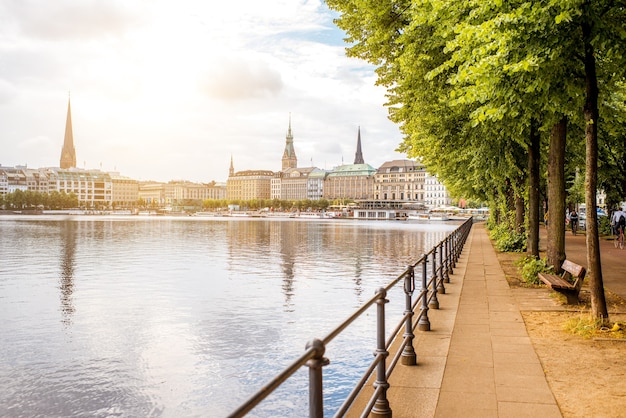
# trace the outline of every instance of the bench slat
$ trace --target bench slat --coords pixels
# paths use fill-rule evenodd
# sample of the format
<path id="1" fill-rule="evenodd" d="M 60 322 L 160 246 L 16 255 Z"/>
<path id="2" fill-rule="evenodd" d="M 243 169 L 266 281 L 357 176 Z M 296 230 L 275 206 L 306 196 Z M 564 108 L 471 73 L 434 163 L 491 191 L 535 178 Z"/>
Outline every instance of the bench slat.
<path id="1" fill-rule="evenodd" d="M 568 290 L 575 289 L 574 285 L 566 280 L 559 276 L 545 273 L 539 273 L 538 276 L 542 281 L 552 288 L 559 289 L 566 289 Z"/>

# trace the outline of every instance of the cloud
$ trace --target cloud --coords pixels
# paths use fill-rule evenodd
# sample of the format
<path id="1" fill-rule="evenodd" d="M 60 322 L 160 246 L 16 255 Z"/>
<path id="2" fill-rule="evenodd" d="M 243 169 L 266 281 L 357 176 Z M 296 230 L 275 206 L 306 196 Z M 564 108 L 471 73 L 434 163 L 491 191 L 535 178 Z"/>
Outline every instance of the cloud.
<path id="1" fill-rule="evenodd" d="M 140 19 L 140 15 L 132 11 L 128 6 L 128 2 L 110 0 L 106 1 L 94 0 L 59 0 L 49 1 L 27 0 L 10 0 L 4 3 L 4 12 L 7 21 L 12 23 L 22 35 L 35 38 L 46 39 L 76 39 L 93 38 L 114 33 L 120 33 L 131 27 Z"/>
<path id="2" fill-rule="evenodd" d="M 280 93 L 283 88 L 283 82 L 280 73 L 261 61 L 249 61 L 242 59 L 227 58 L 220 61 L 220 65 L 210 70 L 204 75 L 203 90 L 209 97 L 222 100 L 242 100 L 276 95 Z"/>

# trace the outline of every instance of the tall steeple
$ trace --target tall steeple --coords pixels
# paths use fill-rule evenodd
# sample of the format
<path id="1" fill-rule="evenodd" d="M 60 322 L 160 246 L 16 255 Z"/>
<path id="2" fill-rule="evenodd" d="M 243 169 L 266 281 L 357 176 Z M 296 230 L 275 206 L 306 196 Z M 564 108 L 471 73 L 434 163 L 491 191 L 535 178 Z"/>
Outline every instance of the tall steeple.
<path id="1" fill-rule="evenodd" d="M 76 156 L 73 137 L 71 114 L 70 100 L 68 96 L 68 106 L 65 131 L 64 142 L 61 155 L 60 162 L 60 168 L 64 169 L 76 167 Z"/>
<path id="2" fill-rule="evenodd" d="M 229 172 L 229 177 L 232 177 L 234 175 L 234 171 L 233 158 L 231 153 L 231 158 Z"/>
<path id="3" fill-rule="evenodd" d="M 365 164 L 364 159 L 362 153 L 361 144 L 361 140 L 360 127 L 359 125 L 358 130 L 357 148 L 356 150 L 354 164 Z"/>
<path id="4" fill-rule="evenodd" d="M 291 128 L 291 116 L 289 113 L 289 124 L 287 133 L 286 138 L 286 143 L 285 148 L 282 159 L 282 172 L 289 168 L 297 168 L 297 159 L 294 148 L 293 143 L 293 136 Z"/>

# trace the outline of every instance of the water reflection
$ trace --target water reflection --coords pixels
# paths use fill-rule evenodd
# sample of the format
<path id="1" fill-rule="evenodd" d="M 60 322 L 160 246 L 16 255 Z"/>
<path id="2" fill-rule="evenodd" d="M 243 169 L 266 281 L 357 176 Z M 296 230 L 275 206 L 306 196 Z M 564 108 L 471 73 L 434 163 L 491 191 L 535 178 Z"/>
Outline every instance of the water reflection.
<path id="1" fill-rule="evenodd" d="M 77 223 L 70 220 L 60 221 L 60 233 L 62 244 L 61 246 L 62 254 L 60 258 L 61 262 L 60 269 L 60 287 L 61 293 L 60 297 L 61 301 L 62 322 L 66 325 L 71 325 L 72 314 L 76 311 L 72 301 L 72 297 L 74 285 L 75 253 L 76 245 L 76 235 Z"/>
<path id="2" fill-rule="evenodd" d="M 294 294 L 294 281 L 296 260 L 297 242 L 294 230 L 286 228 L 281 228 L 274 222 L 271 229 L 278 230 L 278 234 L 274 233 L 271 235 L 278 238 L 278 243 L 277 248 L 279 252 L 281 261 L 282 283 L 281 287 L 285 298 L 283 306 L 286 312 L 292 312 L 294 309 L 292 298 Z"/>

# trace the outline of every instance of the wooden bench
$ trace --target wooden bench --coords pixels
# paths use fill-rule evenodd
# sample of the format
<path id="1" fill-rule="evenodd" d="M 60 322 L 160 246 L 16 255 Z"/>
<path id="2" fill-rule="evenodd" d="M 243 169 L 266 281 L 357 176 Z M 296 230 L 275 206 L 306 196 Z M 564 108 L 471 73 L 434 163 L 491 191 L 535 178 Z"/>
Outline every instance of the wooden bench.
<path id="1" fill-rule="evenodd" d="M 563 294 L 567 297 L 567 304 L 577 304 L 579 301 L 578 297 L 586 272 L 585 268 L 568 260 L 565 260 L 562 265 L 563 273 L 561 276 L 547 273 L 538 273 L 539 279 L 552 289 Z"/>

